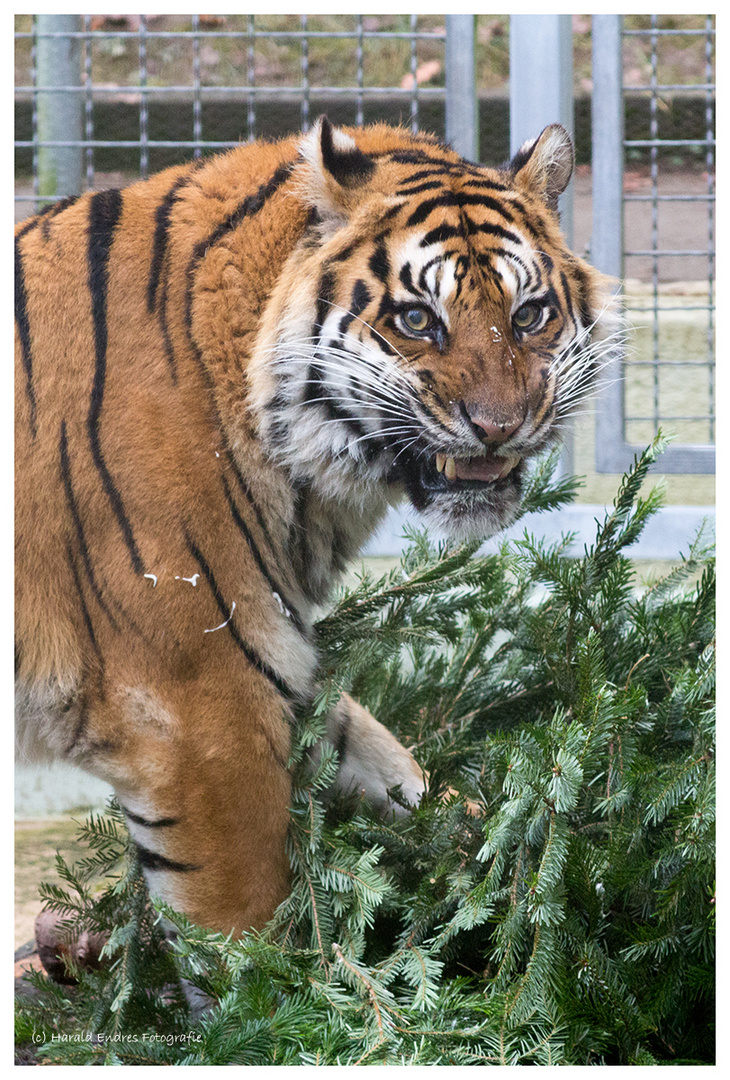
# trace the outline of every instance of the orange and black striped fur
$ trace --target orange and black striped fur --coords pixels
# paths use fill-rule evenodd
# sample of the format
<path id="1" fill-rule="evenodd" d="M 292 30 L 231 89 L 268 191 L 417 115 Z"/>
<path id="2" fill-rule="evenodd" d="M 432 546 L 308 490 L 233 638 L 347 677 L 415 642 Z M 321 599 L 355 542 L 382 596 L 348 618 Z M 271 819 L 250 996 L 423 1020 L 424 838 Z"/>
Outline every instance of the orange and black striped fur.
<path id="1" fill-rule="evenodd" d="M 17 418 L 17 686 L 22 748 L 76 763 L 114 785 L 154 892 L 202 924 L 227 931 L 262 925 L 286 894 L 291 709 L 311 696 L 316 662 L 310 631 L 317 606 L 391 504 L 405 496 L 433 525 L 452 534 L 488 534 L 508 524 L 517 510 L 525 462 L 548 443 L 591 384 L 615 322 L 605 280 L 565 248 L 554 209 L 572 171 L 572 146 L 563 128 L 552 126 L 499 171 L 468 163 L 436 140 L 385 127 L 336 131 L 324 118 L 305 137 L 248 145 L 130 186 L 65 200 L 22 224 L 16 232 Z M 412 756 L 362 708 L 345 698 L 332 718 L 330 736 L 340 752 L 340 782 L 388 810 L 388 789 L 400 784 L 406 801 L 418 801 L 424 778 Z"/>

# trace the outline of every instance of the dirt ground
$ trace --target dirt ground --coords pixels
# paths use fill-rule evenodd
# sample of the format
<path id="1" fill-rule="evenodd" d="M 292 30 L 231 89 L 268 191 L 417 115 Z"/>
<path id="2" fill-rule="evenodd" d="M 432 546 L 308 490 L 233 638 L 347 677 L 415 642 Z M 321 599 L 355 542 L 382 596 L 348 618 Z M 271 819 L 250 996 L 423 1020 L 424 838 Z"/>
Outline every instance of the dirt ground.
<path id="1" fill-rule="evenodd" d="M 15 898 L 14 949 L 18 948 L 33 939 L 35 918 L 42 906 L 38 891 L 41 881 L 61 884 L 56 867 L 56 851 L 60 852 L 67 862 L 78 860 L 88 852 L 76 840 L 78 826 L 84 819 L 85 813 L 15 822 L 15 877 L 14 888 Z"/>

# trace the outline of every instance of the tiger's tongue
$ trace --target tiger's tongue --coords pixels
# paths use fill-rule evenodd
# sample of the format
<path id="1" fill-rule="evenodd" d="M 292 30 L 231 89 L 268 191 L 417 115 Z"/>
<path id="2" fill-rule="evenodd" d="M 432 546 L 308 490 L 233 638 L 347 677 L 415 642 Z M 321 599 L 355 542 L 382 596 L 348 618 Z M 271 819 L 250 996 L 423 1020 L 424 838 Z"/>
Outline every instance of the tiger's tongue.
<path id="1" fill-rule="evenodd" d="M 504 472 L 508 463 L 504 458 L 497 458 L 489 454 L 483 457 L 465 458 L 455 458 L 456 475 L 457 479 L 468 480 L 475 480 L 485 482 L 491 482 L 500 477 Z"/>

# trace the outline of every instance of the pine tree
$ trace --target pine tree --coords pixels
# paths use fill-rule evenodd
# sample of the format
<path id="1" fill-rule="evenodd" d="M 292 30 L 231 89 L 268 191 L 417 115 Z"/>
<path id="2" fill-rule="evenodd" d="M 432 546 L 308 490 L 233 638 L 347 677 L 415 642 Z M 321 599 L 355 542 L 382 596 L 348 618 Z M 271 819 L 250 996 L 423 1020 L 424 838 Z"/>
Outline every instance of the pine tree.
<path id="1" fill-rule="evenodd" d="M 660 503 L 659 492 L 641 495 L 649 468 L 663 446 L 659 439 L 636 462 L 582 557 L 567 556 L 568 537 L 552 545 L 529 536 L 482 556 L 476 544 L 435 546 L 416 532 L 399 567 L 378 581 L 365 573 L 355 588 L 342 592 L 316 629 L 323 663 L 319 695 L 298 724 L 290 837 L 293 889 L 265 932 L 234 940 L 195 928 L 176 912 L 152 908 L 117 810 L 89 820 L 84 835 L 94 853 L 78 868 L 58 863 L 64 886 L 44 886 L 43 897 L 75 927 L 105 928 L 113 964 L 102 973 L 77 972 L 78 986 L 70 990 L 33 975 L 38 999 L 18 1005 L 18 1040 L 46 1032 L 39 1059 L 56 1063 L 329 1065 L 376 1064 L 707 1064 L 713 1060 L 714 820 L 714 564 L 701 536 L 669 576 L 640 590 L 627 551 Z M 429 774 L 429 790 L 418 808 L 399 822 L 379 820 L 365 806 L 328 803 L 324 795 L 336 768 L 336 752 L 327 747 L 313 773 L 304 750 L 323 734 L 325 713 L 345 690 L 371 709 L 413 751 Z M 524 509 L 558 508 L 574 496 L 574 481 L 552 482 L 554 460 L 547 460 L 532 478 Z M 201 1018 L 191 1015 L 181 981 L 206 993 L 214 1004 Z M 99 870 L 116 874 L 98 896 L 88 886 Z M 51 1041 L 51 1033 L 93 1032 L 83 1043 Z M 163 943 L 161 915 L 178 928 L 174 947 Z"/>

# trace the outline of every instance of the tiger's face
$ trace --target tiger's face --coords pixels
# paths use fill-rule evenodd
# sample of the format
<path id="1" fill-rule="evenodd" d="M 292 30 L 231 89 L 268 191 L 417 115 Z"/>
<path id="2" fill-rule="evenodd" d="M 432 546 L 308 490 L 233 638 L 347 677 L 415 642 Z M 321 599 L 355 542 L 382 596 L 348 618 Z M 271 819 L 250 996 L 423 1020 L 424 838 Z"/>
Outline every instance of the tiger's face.
<path id="1" fill-rule="evenodd" d="M 386 488 L 393 497 L 403 492 L 434 526 L 451 535 L 488 535 L 506 526 L 516 516 L 528 461 L 556 437 L 563 422 L 590 389 L 615 323 L 603 278 L 566 249 L 553 210 L 572 172 L 572 146 L 565 130 L 556 126 L 522 149 L 506 171 L 481 169 L 434 145 L 433 153 L 367 152 L 325 122 L 305 141 L 303 194 L 315 207 L 310 228 L 289 262 L 267 312 L 253 367 L 254 401 L 264 439 L 297 480 L 314 483 L 324 495 L 367 503 L 369 494 Z"/>

